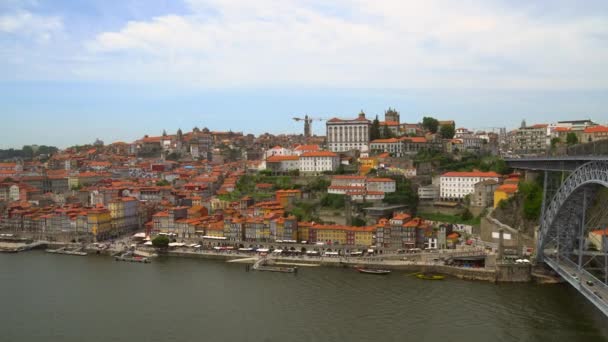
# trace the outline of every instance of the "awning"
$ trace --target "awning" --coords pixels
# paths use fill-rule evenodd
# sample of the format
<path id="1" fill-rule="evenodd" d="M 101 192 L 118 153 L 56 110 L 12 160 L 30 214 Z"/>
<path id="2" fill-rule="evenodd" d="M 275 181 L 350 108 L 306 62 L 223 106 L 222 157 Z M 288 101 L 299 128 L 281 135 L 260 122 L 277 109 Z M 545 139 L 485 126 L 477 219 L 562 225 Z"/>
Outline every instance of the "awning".
<path id="1" fill-rule="evenodd" d="M 151 241 L 148 241 L 144 243 L 144 245 L 149 246 L 153 245 Z"/>
<path id="2" fill-rule="evenodd" d="M 133 238 L 146 238 L 146 234 L 143 232 L 139 233 L 137 233 L 133 235 Z"/>
<path id="3" fill-rule="evenodd" d="M 264 253 L 269 252 L 269 249 L 261 248 L 262 249 L 257 249 L 257 252 Z"/>

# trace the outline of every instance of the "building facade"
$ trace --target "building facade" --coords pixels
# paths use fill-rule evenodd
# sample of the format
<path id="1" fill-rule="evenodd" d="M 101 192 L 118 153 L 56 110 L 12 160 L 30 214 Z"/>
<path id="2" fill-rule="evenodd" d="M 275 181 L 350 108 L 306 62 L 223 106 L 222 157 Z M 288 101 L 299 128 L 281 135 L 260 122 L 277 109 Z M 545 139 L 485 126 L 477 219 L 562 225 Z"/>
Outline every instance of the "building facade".
<path id="1" fill-rule="evenodd" d="M 371 122 L 366 118 L 364 113 L 360 113 L 358 117 L 354 119 L 344 119 L 334 118 L 327 121 L 326 126 L 326 130 L 327 142 L 329 150 L 333 152 L 343 152 L 353 150 L 369 150 L 369 138 Z"/>

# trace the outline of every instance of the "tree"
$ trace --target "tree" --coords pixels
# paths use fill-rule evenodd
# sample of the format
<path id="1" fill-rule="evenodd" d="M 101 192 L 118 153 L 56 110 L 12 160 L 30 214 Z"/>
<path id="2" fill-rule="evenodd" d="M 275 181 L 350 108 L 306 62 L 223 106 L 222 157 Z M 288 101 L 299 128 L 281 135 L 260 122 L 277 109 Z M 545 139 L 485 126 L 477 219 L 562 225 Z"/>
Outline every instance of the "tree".
<path id="1" fill-rule="evenodd" d="M 393 132 L 390 129 L 387 125 L 384 125 L 382 131 L 381 138 L 386 139 L 393 138 L 394 136 Z"/>
<path id="2" fill-rule="evenodd" d="M 574 132 L 570 132 L 567 134 L 566 141 L 567 145 L 573 145 L 578 143 L 578 138 Z"/>
<path id="3" fill-rule="evenodd" d="M 560 143 L 560 138 L 555 137 L 551 139 L 551 148 L 554 149 L 557 145 L 558 144 Z"/>
<path id="4" fill-rule="evenodd" d="M 157 248 L 167 248 L 170 242 L 169 238 L 168 237 L 163 235 L 159 235 L 152 240 L 152 245 Z"/>
<path id="5" fill-rule="evenodd" d="M 26 145 L 28 146 L 23 146 L 22 150 L 23 152 L 23 157 L 29 159 L 33 158 L 34 156 L 34 151 L 32 147 L 33 146 Z"/>
<path id="6" fill-rule="evenodd" d="M 439 126 L 439 121 L 436 119 L 432 117 L 423 117 L 422 126 L 428 131 L 432 133 L 437 133 Z"/>
<path id="7" fill-rule="evenodd" d="M 472 219 L 473 217 L 472 213 L 467 209 L 466 209 L 462 212 L 461 216 L 462 220 L 467 221 Z"/>
<path id="8" fill-rule="evenodd" d="M 104 146 L 104 142 L 98 138 L 94 141 L 93 146 L 98 147 L 102 147 Z"/>
<path id="9" fill-rule="evenodd" d="M 162 180 L 160 180 L 156 182 L 156 186 L 169 186 L 170 184 L 171 183 L 164 179 Z"/>
<path id="10" fill-rule="evenodd" d="M 162 136 L 165 137 L 167 136 L 167 134 L 166 130 L 163 129 Z"/>
<path id="11" fill-rule="evenodd" d="M 454 125 L 442 125 L 440 128 L 440 134 L 442 138 L 447 139 L 451 139 L 454 137 L 455 133 L 455 128 L 452 126 Z"/>
<path id="12" fill-rule="evenodd" d="M 376 119 L 374 119 L 370 128 L 370 140 L 374 140 L 379 139 L 381 138 L 380 125 L 379 120 L 377 114 L 375 118 Z"/>

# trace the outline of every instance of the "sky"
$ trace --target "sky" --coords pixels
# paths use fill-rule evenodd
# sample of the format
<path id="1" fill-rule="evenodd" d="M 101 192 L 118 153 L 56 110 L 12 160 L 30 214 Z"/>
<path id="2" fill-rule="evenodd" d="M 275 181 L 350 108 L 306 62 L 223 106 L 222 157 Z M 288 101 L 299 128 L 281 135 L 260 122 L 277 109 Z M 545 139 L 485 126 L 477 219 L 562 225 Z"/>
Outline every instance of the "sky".
<path id="1" fill-rule="evenodd" d="M 202 127 L 251 133 L 302 133 L 302 125 L 291 119 L 307 114 L 320 118 L 353 118 L 362 110 L 371 118 L 391 107 L 401 112 L 401 122 L 419 122 L 424 115 L 456 120 L 458 126 L 472 129 L 515 128 L 524 118 L 530 124 L 589 118 L 604 124 L 608 123 L 608 4 L 605 0 L 482 0 L 445 1 L 439 0 L 136 0 L 0 0 L 0 116 L 3 129 L 0 138 L 0 148 L 17 147 L 27 144 L 44 144 L 62 147 L 93 142 L 98 137 L 106 142 L 131 141 L 144 136 Z M 315 133 L 324 135 L 324 123 L 318 120 L 312 125 Z"/>

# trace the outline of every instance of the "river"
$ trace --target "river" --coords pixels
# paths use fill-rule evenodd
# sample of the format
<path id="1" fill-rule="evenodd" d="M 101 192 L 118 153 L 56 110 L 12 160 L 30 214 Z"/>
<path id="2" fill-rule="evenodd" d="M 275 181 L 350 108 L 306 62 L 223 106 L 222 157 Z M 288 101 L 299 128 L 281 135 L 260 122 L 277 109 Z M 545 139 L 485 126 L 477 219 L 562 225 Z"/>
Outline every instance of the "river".
<path id="1" fill-rule="evenodd" d="M 567 285 L 495 284 L 448 279 L 444 281 L 425 281 L 396 272 L 388 276 L 362 275 L 351 269 L 323 268 L 301 268 L 297 275 L 245 271 L 245 265 L 203 260 L 171 258 L 156 260 L 151 264 L 116 263 L 110 257 L 94 256 L 82 257 L 44 254 L 41 250 L 18 254 L 0 254 L 0 341 L 105 341 L 349 341 L 469 341 L 570 341 L 608 341 L 608 320 L 581 296 Z"/>

